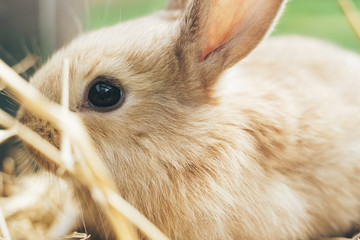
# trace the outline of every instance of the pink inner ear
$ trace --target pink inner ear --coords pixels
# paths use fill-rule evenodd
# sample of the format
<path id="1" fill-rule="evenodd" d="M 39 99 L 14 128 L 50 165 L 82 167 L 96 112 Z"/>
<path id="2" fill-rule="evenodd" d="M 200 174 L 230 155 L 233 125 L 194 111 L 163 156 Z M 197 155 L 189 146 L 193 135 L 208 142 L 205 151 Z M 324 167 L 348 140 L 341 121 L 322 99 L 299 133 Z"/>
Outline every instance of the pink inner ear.
<path id="1" fill-rule="evenodd" d="M 202 61 L 212 52 L 223 45 L 230 40 L 240 27 L 242 22 L 247 16 L 249 12 L 250 2 L 256 2 L 256 0 L 212 0 L 210 4 L 207 21 L 205 25 L 207 30 L 205 33 L 205 46 L 202 51 L 201 60 Z"/>

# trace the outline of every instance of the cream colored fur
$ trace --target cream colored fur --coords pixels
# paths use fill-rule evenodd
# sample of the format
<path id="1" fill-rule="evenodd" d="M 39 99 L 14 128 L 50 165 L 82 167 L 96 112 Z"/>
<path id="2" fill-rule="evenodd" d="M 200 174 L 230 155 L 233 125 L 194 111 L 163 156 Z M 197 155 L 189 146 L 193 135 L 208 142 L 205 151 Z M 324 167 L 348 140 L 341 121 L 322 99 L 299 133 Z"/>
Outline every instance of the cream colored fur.
<path id="1" fill-rule="evenodd" d="M 308 239 L 343 234 L 360 221 L 360 97 L 360 56 L 320 41 L 298 37 L 277 37 L 266 40 L 252 51 L 266 34 L 271 25 L 256 33 L 248 33 L 255 39 L 248 41 L 238 37 L 238 27 L 231 32 L 236 32 L 220 49 L 212 49 L 205 60 L 195 60 L 204 41 L 199 41 L 204 35 L 200 29 L 194 36 L 187 30 L 181 10 L 159 12 L 150 16 L 93 32 L 82 36 L 60 51 L 32 78 L 31 82 L 53 101 L 61 102 L 61 67 L 64 58 L 69 58 L 71 67 L 70 105 L 82 118 L 102 157 L 107 164 L 123 197 L 136 207 L 172 239 L 254 239 L 271 240 Z M 126 89 L 126 100 L 120 108 L 109 112 L 98 112 L 86 106 L 86 88 L 98 75 L 115 76 Z M 57 145 L 58 134 L 49 126 L 21 109 L 19 119 Z M 269 1 L 269 13 L 256 10 L 256 14 L 269 14 L 269 19 L 259 20 L 261 25 L 276 18 L 280 1 Z M 204 16 L 212 1 L 193 1 L 200 6 L 199 25 L 209 23 Z M 191 20 L 194 6 L 192 2 L 187 4 L 186 13 Z M 184 5 L 184 1 L 174 1 L 169 7 L 176 9 Z"/>

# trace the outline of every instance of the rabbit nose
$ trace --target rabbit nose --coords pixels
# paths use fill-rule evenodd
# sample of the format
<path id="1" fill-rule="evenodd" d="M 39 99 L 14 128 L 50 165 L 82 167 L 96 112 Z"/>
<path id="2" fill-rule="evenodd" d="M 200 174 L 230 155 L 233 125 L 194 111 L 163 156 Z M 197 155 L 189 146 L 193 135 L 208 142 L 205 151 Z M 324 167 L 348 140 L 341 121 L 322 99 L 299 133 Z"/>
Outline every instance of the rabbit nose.
<path id="1" fill-rule="evenodd" d="M 18 112 L 17 117 L 18 121 L 41 136 L 44 139 L 53 145 L 58 149 L 60 149 L 60 134 L 58 129 L 54 125 L 49 122 L 42 119 L 36 116 L 22 108 Z M 34 160 L 47 170 L 51 172 L 55 172 L 58 167 L 53 162 L 48 159 L 41 153 L 37 150 L 28 144 L 24 143 L 25 146 L 32 156 L 33 156 Z"/>
<path id="2" fill-rule="evenodd" d="M 52 144 L 59 149 L 60 143 L 60 136 L 59 131 L 54 125 L 47 121 L 38 117 L 31 113 L 23 109 L 20 109 L 17 115 L 17 117 L 18 121 L 37 133 L 46 140 L 50 142 Z"/>

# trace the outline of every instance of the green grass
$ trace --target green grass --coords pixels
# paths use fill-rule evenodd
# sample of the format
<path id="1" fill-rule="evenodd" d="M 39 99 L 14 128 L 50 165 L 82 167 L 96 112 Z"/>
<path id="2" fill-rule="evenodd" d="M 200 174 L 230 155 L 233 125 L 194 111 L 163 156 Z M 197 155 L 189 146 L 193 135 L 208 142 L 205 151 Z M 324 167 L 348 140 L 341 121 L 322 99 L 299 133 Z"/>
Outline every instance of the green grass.
<path id="1" fill-rule="evenodd" d="M 298 34 L 315 37 L 328 40 L 346 48 L 352 49 L 360 52 L 360 42 L 351 28 L 338 4 L 337 0 L 294 0 L 289 2 L 281 19 L 273 35 L 286 34 Z M 358 7 L 360 6 L 360 2 L 356 1 Z"/>
<path id="2" fill-rule="evenodd" d="M 166 6 L 166 0 L 124 0 L 120 1 L 111 1 L 107 3 L 102 2 L 94 3 L 90 6 L 90 20 L 88 24 L 87 29 L 95 29 L 99 28 L 103 26 L 107 26 L 112 25 L 121 21 L 125 21 L 134 18 L 142 16 L 156 11 L 162 9 Z"/>
<path id="3" fill-rule="evenodd" d="M 274 35 L 291 34 L 299 34 L 328 40 L 346 48 L 360 52 L 360 43 L 347 21 L 336 0 L 293 0 L 288 3 L 284 13 L 280 21 L 275 30 Z M 93 29 L 114 24 L 118 22 L 145 15 L 163 8 L 166 4 L 166 0 L 123 0 L 120 2 L 111 1 L 109 5 L 102 2 L 97 3 L 90 6 L 90 13 L 91 19 L 87 28 Z M 355 0 L 358 7 L 360 7 L 360 1 Z"/>

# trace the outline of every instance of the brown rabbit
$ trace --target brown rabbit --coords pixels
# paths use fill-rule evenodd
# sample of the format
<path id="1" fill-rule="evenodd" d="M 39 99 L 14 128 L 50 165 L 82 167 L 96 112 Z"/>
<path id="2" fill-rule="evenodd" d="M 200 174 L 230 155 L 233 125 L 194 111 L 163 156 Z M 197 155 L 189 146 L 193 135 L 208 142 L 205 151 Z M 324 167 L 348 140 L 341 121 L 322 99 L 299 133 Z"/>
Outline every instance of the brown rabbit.
<path id="1" fill-rule="evenodd" d="M 30 81 L 54 102 L 61 102 L 61 71 L 63 59 L 70 58 L 70 108 L 81 116 L 103 159 L 109 168 L 122 196 L 142 212 L 172 239 L 266 239 L 270 240 L 311 239 L 323 236 L 335 236 L 348 231 L 360 221 L 360 94 L 360 56 L 322 42 L 298 37 L 280 37 L 262 41 L 267 36 L 285 4 L 283 0 L 170 0 L 167 9 L 149 16 L 83 35 L 53 56 Z M 51 125 L 21 109 L 17 118 L 59 147 L 59 133 Z M 40 163 L 50 168 L 46 161 L 39 159 Z"/>

